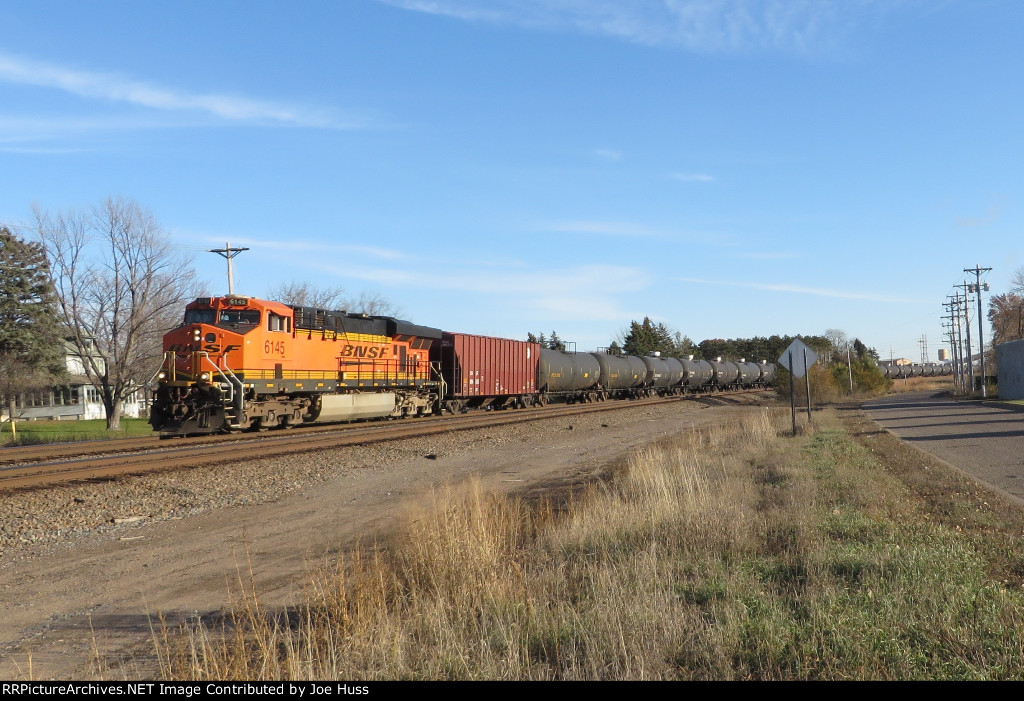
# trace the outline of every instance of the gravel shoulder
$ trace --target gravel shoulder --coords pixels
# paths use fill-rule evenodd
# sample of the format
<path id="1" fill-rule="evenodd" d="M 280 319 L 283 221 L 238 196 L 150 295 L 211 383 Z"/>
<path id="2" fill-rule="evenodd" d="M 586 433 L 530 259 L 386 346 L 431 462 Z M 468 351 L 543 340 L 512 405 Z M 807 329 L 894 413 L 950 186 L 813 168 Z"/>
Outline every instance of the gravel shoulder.
<path id="1" fill-rule="evenodd" d="M 427 502 L 432 490 L 477 475 L 487 488 L 527 492 L 591 480 L 636 449 L 696 426 L 729 421 L 759 398 L 753 395 L 646 406 L 639 402 L 619 411 L 471 431 L 203 469 L 187 470 L 0 496 L 0 679 L 82 679 L 99 673 L 110 678 L 145 678 L 154 676 L 151 627 L 161 618 L 173 624 L 216 614 L 229 604 L 240 582 L 255 586 L 265 606 L 287 605 L 299 599 L 306 572 L 333 559 L 345 547 L 386 534 L 416 505 Z"/>

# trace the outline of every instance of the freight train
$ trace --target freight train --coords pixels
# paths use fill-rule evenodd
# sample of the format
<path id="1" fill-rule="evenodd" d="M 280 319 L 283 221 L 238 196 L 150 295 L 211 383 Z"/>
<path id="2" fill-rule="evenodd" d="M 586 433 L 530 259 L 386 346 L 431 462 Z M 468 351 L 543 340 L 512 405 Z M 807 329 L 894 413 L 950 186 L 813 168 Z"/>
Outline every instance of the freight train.
<path id="1" fill-rule="evenodd" d="M 886 377 L 890 379 L 904 379 L 912 377 L 932 377 L 952 375 L 953 369 L 952 364 L 940 362 L 941 363 L 917 363 L 900 365 L 893 363 L 884 363 L 879 365 L 879 368 Z"/>
<path id="2" fill-rule="evenodd" d="M 150 413 L 151 426 L 165 436 L 285 427 L 308 423 L 411 416 L 461 411 L 475 406 L 488 408 L 540 406 L 554 399 L 575 402 L 769 386 L 777 375 L 772 363 L 623 356 L 606 353 L 572 353 L 542 348 L 536 343 L 449 332 L 396 319 L 289 305 L 237 295 L 199 298 L 186 306 L 183 323 L 163 337 L 164 356 Z"/>

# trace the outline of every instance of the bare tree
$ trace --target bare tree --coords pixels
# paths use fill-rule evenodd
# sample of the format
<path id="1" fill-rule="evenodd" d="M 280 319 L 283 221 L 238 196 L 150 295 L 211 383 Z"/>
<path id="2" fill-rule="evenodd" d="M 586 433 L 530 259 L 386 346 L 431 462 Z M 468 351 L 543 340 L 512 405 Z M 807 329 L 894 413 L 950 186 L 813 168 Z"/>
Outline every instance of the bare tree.
<path id="1" fill-rule="evenodd" d="M 1010 281 L 1010 291 L 1018 295 L 1024 295 L 1024 267 L 1019 267 L 1014 273 Z"/>
<path id="2" fill-rule="evenodd" d="M 150 211 L 130 199 L 117 197 L 104 200 L 89 213 L 71 211 L 53 214 L 34 207 L 36 233 L 46 245 L 50 256 L 52 276 L 66 324 L 90 382 L 97 387 L 106 411 L 108 429 L 119 430 L 123 403 L 149 380 L 159 365 L 163 333 L 179 324 L 183 305 L 197 293 L 191 261 L 175 252 L 165 231 Z"/>
<path id="3" fill-rule="evenodd" d="M 360 293 L 358 298 L 348 300 L 348 310 L 357 313 L 379 316 L 398 316 L 401 312 L 399 307 L 378 293 L 364 291 Z"/>
<path id="4" fill-rule="evenodd" d="M 1012 292 L 992 296 L 989 301 L 988 317 L 992 328 L 993 337 L 992 346 L 1024 338 L 1024 295 Z"/>
<path id="5" fill-rule="evenodd" d="M 267 293 L 269 298 L 286 304 L 332 310 L 344 310 L 355 313 L 385 316 L 396 316 L 400 311 L 398 307 L 378 293 L 363 292 L 356 298 L 346 296 L 344 287 L 320 287 L 307 282 L 292 281 L 270 288 Z"/>
<path id="6" fill-rule="evenodd" d="M 270 299 L 287 304 L 332 310 L 342 308 L 345 303 L 345 289 L 339 286 L 335 287 L 318 287 L 308 282 L 301 282 L 293 281 L 288 283 L 283 283 L 269 289 L 267 293 Z"/>
<path id="7" fill-rule="evenodd" d="M 831 355 L 833 351 L 840 354 L 845 354 L 850 341 L 846 332 L 840 329 L 831 328 L 824 331 L 824 336 L 830 343 L 832 348 L 828 352 L 828 357 L 823 359 L 826 365 L 832 361 Z"/>

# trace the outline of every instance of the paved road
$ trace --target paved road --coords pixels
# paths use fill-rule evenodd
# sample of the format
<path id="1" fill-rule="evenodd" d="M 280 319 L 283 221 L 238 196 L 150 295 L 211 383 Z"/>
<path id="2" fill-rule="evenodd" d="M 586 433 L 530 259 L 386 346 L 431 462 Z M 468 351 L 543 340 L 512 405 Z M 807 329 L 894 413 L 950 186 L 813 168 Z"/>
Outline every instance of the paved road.
<path id="1" fill-rule="evenodd" d="M 1024 411 L 977 401 L 957 401 L 935 391 L 900 394 L 866 403 L 863 408 L 877 422 L 905 440 L 975 477 L 1024 501 Z"/>

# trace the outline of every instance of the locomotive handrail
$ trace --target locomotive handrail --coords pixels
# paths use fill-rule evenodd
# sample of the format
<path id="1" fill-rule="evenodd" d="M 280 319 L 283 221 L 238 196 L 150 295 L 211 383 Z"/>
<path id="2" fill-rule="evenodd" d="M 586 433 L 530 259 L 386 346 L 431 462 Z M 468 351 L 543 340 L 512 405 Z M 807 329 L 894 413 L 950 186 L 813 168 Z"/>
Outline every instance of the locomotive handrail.
<path id="1" fill-rule="evenodd" d="M 448 397 L 447 384 L 441 371 L 440 362 L 429 362 L 429 365 L 440 385 L 439 397 Z"/>
<path id="2" fill-rule="evenodd" d="M 228 402 L 234 411 L 234 423 L 238 423 L 238 417 L 241 416 L 243 409 L 243 383 L 233 372 L 230 368 L 226 367 L 222 369 L 211 359 L 207 351 L 198 351 L 195 356 L 205 357 L 228 386 L 230 390 L 228 398 Z M 200 371 L 203 366 L 199 363 Z"/>
<path id="3" fill-rule="evenodd" d="M 229 400 L 234 404 L 235 392 L 236 386 L 241 387 L 241 380 L 228 368 L 221 369 L 210 357 L 208 351 L 198 351 L 194 354 L 198 357 L 205 357 L 212 367 L 230 388 Z M 198 363 L 200 373 L 202 370 L 202 364 Z M 225 370 L 228 374 L 225 376 Z"/>
<path id="4" fill-rule="evenodd" d="M 166 351 L 163 355 L 163 359 L 160 365 L 146 384 L 146 386 L 151 386 L 166 366 L 170 375 L 166 378 L 170 381 L 174 381 L 176 374 L 176 367 L 174 361 L 168 362 L 169 357 L 175 355 L 174 351 Z"/>

